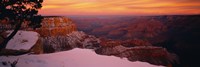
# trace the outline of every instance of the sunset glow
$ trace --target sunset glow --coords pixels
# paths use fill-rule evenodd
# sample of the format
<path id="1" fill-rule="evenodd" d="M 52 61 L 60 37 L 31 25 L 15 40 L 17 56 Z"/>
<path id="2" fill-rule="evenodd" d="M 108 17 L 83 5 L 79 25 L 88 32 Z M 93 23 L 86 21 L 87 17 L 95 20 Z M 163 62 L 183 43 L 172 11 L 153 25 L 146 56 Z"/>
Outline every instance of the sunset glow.
<path id="1" fill-rule="evenodd" d="M 43 7 L 39 12 L 39 14 L 46 15 L 168 15 L 187 14 L 200 14 L 200 0 L 44 0 Z"/>

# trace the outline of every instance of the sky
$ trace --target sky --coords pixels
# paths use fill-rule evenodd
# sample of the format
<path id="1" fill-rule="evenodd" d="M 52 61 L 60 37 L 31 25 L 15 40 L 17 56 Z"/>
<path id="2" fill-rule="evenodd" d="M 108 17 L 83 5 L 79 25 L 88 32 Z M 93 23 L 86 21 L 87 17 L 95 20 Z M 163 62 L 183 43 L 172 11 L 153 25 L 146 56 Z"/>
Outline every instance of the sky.
<path id="1" fill-rule="evenodd" d="M 40 11 L 39 9 L 39 14 L 44 15 L 173 15 L 192 14 L 200 14 L 200 0 L 44 0 L 42 9 Z"/>

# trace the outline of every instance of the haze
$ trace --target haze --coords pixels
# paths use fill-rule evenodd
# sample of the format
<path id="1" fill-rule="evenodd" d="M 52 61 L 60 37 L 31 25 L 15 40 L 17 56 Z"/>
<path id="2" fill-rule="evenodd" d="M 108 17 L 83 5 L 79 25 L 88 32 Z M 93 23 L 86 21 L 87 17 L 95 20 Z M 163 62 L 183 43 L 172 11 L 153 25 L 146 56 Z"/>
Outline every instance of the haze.
<path id="1" fill-rule="evenodd" d="M 45 0 L 43 4 L 43 8 L 39 11 L 39 14 L 46 15 L 173 15 L 192 14 L 200 14 L 200 0 Z"/>

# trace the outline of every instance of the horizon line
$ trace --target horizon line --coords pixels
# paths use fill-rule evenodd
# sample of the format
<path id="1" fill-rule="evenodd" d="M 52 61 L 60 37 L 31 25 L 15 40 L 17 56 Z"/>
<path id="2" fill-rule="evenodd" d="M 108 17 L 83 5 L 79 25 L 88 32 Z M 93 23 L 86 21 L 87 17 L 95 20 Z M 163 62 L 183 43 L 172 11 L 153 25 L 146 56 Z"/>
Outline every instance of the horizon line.
<path id="1" fill-rule="evenodd" d="M 185 16 L 183 15 L 187 16 L 188 15 L 188 16 L 193 15 L 200 15 L 200 14 L 166 14 L 167 15 L 164 14 L 162 15 L 40 15 L 43 16 L 66 16 L 64 17 L 69 16 Z"/>

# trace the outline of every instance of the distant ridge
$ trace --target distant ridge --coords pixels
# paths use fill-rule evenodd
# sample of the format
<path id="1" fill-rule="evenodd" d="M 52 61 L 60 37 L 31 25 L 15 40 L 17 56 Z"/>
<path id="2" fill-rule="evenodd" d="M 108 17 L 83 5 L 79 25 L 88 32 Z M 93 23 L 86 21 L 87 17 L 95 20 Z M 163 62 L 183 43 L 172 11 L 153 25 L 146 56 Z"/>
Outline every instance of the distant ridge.
<path id="1" fill-rule="evenodd" d="M 48 18 L 57 17 L 65 17 L 63 16 L 43 16 L 44 18 Z"/>

